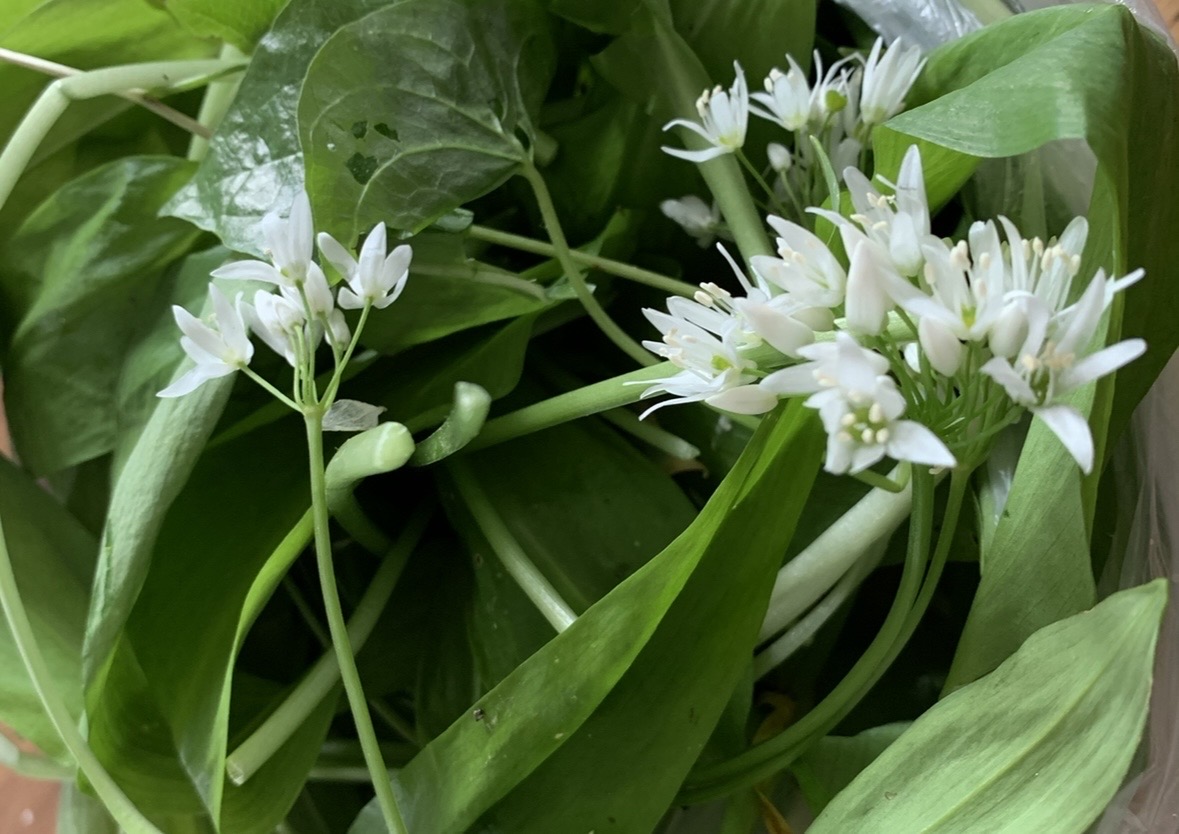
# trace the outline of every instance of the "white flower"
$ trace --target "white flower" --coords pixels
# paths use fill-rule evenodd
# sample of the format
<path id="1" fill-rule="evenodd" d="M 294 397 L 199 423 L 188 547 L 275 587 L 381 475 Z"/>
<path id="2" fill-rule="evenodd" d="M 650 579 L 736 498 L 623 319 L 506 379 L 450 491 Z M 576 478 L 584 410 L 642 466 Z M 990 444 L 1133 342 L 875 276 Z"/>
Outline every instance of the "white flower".
<path id="1" fill-rule="evenodd" d="M 384 309 L 397 299 L 405 287 L 412 255 L 412 248 L 406 244 L 399 245 L 387 255 L 386 231 L 383 223 L 378 223 L 367 236 L 360 252 L 359 259 L 354 259 L 348 251 L 331 236 L 325 233 L 318 235 L 319 247 L 324 256 L 343 276 L 348 286 L 339 290 L 338 301 L 340 307 L 346 309 L 359 309 L 369 304 L 378 309 Z"/>
<path id="2" fill-rule="evenodd" d="M 811 93 L 810 112 L 810 125 L 812 134 L 818 132 L 827 126 L 830 117 L 844 112 L 849 105 L 853 105 L 857 94 L 857 80 L 854 72 L 848 71 L 848 65 L 854 62 L 858 57 L 854 54 L 837 61 L 824 73 L 820 54 L 816 49 L 814 56 L 816 81 Z"/>
<path id="3" fill-rule="evenodd" d="M 846 281 L 846 273 L 835 257 L 818 237 L 800 225 L 776 216 L 770 216 L 767 221 L 777 234 L 778 258 L 767 256 L 753 256 L 751 266 L 756 274 L 789 293 L 807 306 L 833 308 L 843 303 Z"/>
<path id="4" fill-rule="evenodd" d="M 866 335 L 878 335 L 886 329 L 888 313 L 898 299 L 905 299 L 917 290 L 900 276 L 884 248 L 874 240 L 861 238 L 851 250 L 845 306 L 846 327 L 853 332 Z"/>
<path id="5" fill-rule="evenodd" d="M 1019 300 L 1025 311 L 1027 336 L 1012 360 L 998 355 L 984 364 L 980 370 L 1002 386 L 1013 401 L 1040 417 L 1059 438 L 1086 474 L 1092 470 L 1094 459 L 1093 441 L 1085 418 L 1074 408 L 1059 401 L 1064 397 L 1083 386 L 1117 370 L 1143 353 L 1147 345 L 1140 339 L 1128 339 L 1087 355 L 1082 354 L 1093 338 L 1108 303 L 1109 295 L 1141 278 L 1141 269 L 1121 279 L 1108 281 L 1100 270 L 1076 304 L 1055 313 L 1044 299 L 1028 295 Z"/>
<path id="6" fill-rule="evenodd" d="M 811 304 L 788 293 L 776 293 L 770 284 L 754 270 L 755 283 L 751 282 L 725 248 L 718 244 L 718 249 L 729 264 L 745 292 L 745 297 L 734 296 L 715 284 L 702 284 L 702 291 L 696 294 L 697 303 L 718 308 L 730 316 L 732 321 L 716 332 L 728 341 L 743 349 L 756 347 L 765 342 L 788 357 L 797 358 L 799 348 L 813 341 L 814 331 L 803 319 L 813 320 Z"/>
<path id="7" fill-rule="evenodd" d="M 703 248 L 709 246 L 721 232 L 723 228 L 719 207 L 714 203 L 710 206 L 700 198 L 694 195 L 687 195 L 679 199 L 670 199 L 660 202 L 660 210 L 667 217 L 682 227 L 686 233 L 695 238 L 699 246 Z"/>
<path id="8" fill-rule="evenodd" d="M 212 276 L 217 278 L 243 280 L 256 280 L 281 286 L 292 287 L 301 285 L 307 277 L 313 254 L 313 233 L 310 201 L 306 192 L 299 192 L 286 219 L 281 218 L 274 212 L 268 213 L 261 222 L 261 229 L 272 264 L 254 260 L 237 261 L 223 266 L 212 272 Z"/>
<path id="9" fill-rule="evenodd" d="M 1086 218 L 1078 217 L 1070 222 L 1058 239 L 1050 239 L 1046 245 L 1040 238 L 1024 239 L 1011 221 L 1002 215 L 998 221 L 1003 225 L 1008 243 L 1009 275 L 1007 281 L 1009 291 L 1032 294 L 1043 300 L 1050 309 L 1059 310 L 1063 308 L 1071 293 L 1072 280 L 1080 270 L 1081 257 L 1088 234 L 1088 224 Z"/>
<path id="10" fill-rule="evenodd" d="M 878 37 L 864 63 L 860 105 L 861 117 L 865 125 L 873 125 L 883 123 L 903 109 L 905 97 L 925 64 L 918 47 L 904 48 L 899 37 L 882 56 L 883 40 Z"/>
<path id="11" fill-rule="evenodd" d="M 189 393 L 208 380 L 228 375 L 248 365 L 255 349 L 249 340 L 241 314 L 216 286 L 210 283 L 208 291 L 213 310 L 211 325 L 202 322 L 182 307 L 172 306 L 174 317 L 183 334 L 179 342 L 186 354 L 195 362 L 195 366 L 158 393 L 159 397 L 178 397 Z"/>
<path id="12" fill-rule="evenodd" d="M 296 332 L 303 328 L 307 320 L 302 303 L 287 296 L 265 291 L 258 291 L 255 295 L 253 305 L 243 304 L 241 310 L 251 332 L 256 334 L 276 353 L 284 358 L 293 368 L 297 363 L 297 357 L 293 342 L 293 338 Z"/>
<path id="13" fill-rule="evenodd" d="M 805 74 L 792 56 L 786 55 L 790 68 L 785 74 L 777 68 L 773 68 L 764 82 L 765 92 L 759 92 L 749 95 L 752 100 L 764 105 L 763 109 L 750 104 L 750 112 L 775 123 L 790 131 L 799 131 L 807 125 L 811 114 L 811 90 Z"/>
<path id="14" fill-rule="evenodd" d="M 763 379 L 759 386 L 780 397 L 814 391 L 804 404 L 818 411 L 828 437 L 825 469 L 834 474 L 857 473 L 873 465 L 886 456 L 933 467 L 953 467 L 957 461 L 942 441 L 929 429 L 914 421 L 899 419 L 905 410 L 906 403 L 894 380 L 885 374 L 887 362 L 883 357 L 862 347 L 847 333 L 838 333 L 835 343 L 814 344 L 800 351 L 812 362 L 775 372 Z"/>
<path id="15" fill-rule="evenodd" d="M 920 155 L 916 146 L 911 146 L 903 158 L 893 195 L 881 195 L 862 172 L 851 167 L 844 169 L 844 177 L 856 212 L 846 219 L 833 210 L 813 208 L 808 210 L 824 217 L 839 226 L 846 251 L 852 252 L 860 239 L 867 237 L 882 246 L 888 253 L 900 273 L 907 277 L 916 276 L 923 265 L 923 245 L 937 241 L 930 231 L 930 218 Z"/>
<path id="16" fill-rule="evenodd" d="M 733 85 L 727 93 L 719 86 L 702 94 L 696 105 L 701 120 L 701 124 L 685 119 L 675 119 L 665 125 L 663 131 L 678 126 L 694 132 L 709 142 L 712 147 L 699 150 L 683 150 L 664 146 L 662 150 L 673 156 L 694 162 L 703 162 L 739 150 L 744 144 L 749 112 L 749 96 L 743 71 L 738 63 L 734 62 L 736 77 Z"/>

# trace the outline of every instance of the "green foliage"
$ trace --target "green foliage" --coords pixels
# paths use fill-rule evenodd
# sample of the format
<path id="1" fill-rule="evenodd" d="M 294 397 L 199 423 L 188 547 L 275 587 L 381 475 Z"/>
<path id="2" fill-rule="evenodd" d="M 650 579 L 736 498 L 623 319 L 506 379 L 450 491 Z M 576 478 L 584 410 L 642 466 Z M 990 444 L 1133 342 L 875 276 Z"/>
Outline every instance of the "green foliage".
<path id="1" fill-rule="evenodd" d="M 283 7 L 285 0 L 248 0 L 238 3 L 225 3 L 218 0 L 168 0 L 167 9 L 194 34 L 200 37 L 211 37 L 227 41 L 243 51 L 249 52 L 268 29 L 276 16 Z"/>
<path id="2" fill-rule="evenodd" d="M 1135 752 L 1147 712 L 1156 638 L 1166 595 L 1165 580 L 1113 595 L 1094 609 L 1041 629 L 992 674 L 955 692 L 922 716 L 829 805 L 810 830 L 816 834 L 868 830 L 882 834 L 976 830 L 1008 834 L 1036 831 L 1046 834 L 1078 834 L 1086 830 L 1115 793 Z"/>
<path id="3" fill-rule="evenodd" d="M 164 267 L 190 247 L 197 235 L 190 225 L 155 215 L 161 205 L 191 173 L 191 166 L 173 158 L 127 158 L 103 167 L 64 186 L 27 219 L 8 245 L 14 270 L 5 276 L 4 291 L 21 315 L 5 358 L 6 405 L 16 446 L 27 465 L 39 474 L 55 472 L 113 450 L 121 423 L 129 418 L 120 407 L 118 385 L 123 365 L 137 344 L 148 336 L 171 294 L 163 279 Z M 175 343 L 160 347 L 175 362 Z"/>
<path id="4" fill-rule="evenodd" d="M 397 229 L 417 231 L 455 208 L 497 187 L 531 157 L 534 137 L 533 116 L 547 88 L 553 54 L 545 20 L 538 6 L 524 0 L 401 0 L 342 27 L 323 45 L 309 67 L 299 101 L 300 138 L 306 154 L 307 190 L 324 216 L 327 230 L 349 242 L 379 220 Z"/>

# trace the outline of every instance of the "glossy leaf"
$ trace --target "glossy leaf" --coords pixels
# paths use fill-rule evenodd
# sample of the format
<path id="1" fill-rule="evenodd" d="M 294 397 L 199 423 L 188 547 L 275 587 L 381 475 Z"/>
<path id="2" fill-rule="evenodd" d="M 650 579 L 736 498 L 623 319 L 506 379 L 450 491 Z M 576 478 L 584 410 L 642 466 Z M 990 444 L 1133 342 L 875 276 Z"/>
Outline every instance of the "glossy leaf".
<path id="1" fill-rule="evenodd" d="M 524 0 L 400 0 L 344 26 L 325 43 L 311 63 L 299 100 L 299 131 L 306 154 L 307 187 L 325 228 L 348 242 L 380 220 L 397 229 L 419 231 L 435 219 L 498 186 L 531 157 L 533 116 L 547 87 L 553 56 L 546 21 L 537 4 Z"/>
<path id="2" fill-rule="evenodd" d="M 9 255 L 16 267 L 6 287 L 8 296 L 18 299 L 24 313 L 14 333 L 5 364 L 5 400 L 14 440 L 24 462 L 39 474 L 53 472 L 104 454 L 114 447 L 119 426 L 117 383 L 124 358 L 165 307 L 170 292 L 161 280 L 163 268 L 189 247 L 198 233 L 189 224 L 155 216 L 160 206 L 191 173 L 191 165 L 172 158 L 128 158 L 103 167 L 64 186 L 30 216 L 10 242 Z"/>
<path id="3" fill-rule="evenodd" d="M 3 519 L 4 533 L 20 592 L 54 682 L 73 716 L 82 715 L 81 647 L 90 576 L 97 547 L 95 541 L 65 509 L 6 458 L 0 457 L 0 515 Z M 64 762 L 72 762 L 53 725 L 44 712 L 7 625 L 0 622 L 0 720 L 48 754 Z"/>
<path id="4" fill-rule="evenodd" d="M 303 161 L 296 122 L 296 111 L 300 87 L 310 62 L 320 46 L 340 27 L 385 4 L 390 0 L 342 0 L 326 3 L 315 0 L 291 0 L 279 15 L 269 33 L 258 43 L 233 103 L 211 141 L 208 152 L 190 183 L 165 207 L 165 211 L 215 233 L 228 248 L 258 256 L 263 255 L 258 225 L 263 215 L 272 210 L 285 212 L 303 186 Z"/>
<path id="5" fill-rule="evenodd" d="M 814 425 L 796 408 L 766 420 L 744 456 L 693 524 L 658 556 L 620 585 L 516 670 L 477 704 L 481 721 L 465 715 L 401 771 L 398 781 L 409 820 L 422 819 L 441 834 L 466 830 L 482 815 L 474 830 L 513 831 L 608 830 L 612 816 L 623 830 L 650 830 L 662 814 L 714 726 L 748 658 L 743 645 L 751 649 L 773 575 L 817 465 L 819 449 Z M 353 834 L 384 830 L 372 807 L 352 827 Z M 638 732 L 648 740 L 640 752 L 631 743 Z"/>
<path id="6" fill-rule="evenodd" d="M 1000 834 L 1079 834 L 1087 829 L 1119 787 L 1137 747 L 1148 707 L 1156 638 L 1166 595 L 1166 581 L 1159 581 L 1113 595 L 1094 609 L 1041 629 L 992 674 L 950 695 L 920 718 L 829 805 L 809 831 L 815 834 L 867 831 L 896 834 L 984 831 Z"/>

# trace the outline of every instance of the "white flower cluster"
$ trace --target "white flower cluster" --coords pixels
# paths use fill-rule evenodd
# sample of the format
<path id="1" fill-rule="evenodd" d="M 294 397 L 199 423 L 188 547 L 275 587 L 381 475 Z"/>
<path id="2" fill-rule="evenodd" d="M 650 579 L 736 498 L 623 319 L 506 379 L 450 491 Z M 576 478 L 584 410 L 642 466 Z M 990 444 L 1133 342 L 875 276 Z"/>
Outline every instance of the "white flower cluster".
<path id="1" fill-rule="evenodd" d="M 848 262 L 847 270 L 817 236 L 796 223 L 771 216 L 769 223 L 777 233 L 778 255 L 752 258 L 752 282 L 734 266 L 745 295 L 741 298 L 707 283 L 694 299 L 670 298 L 667 313 L 647 309 L 647 317 L 663 334 L 663 341 L 646 345 L 682 370 L 645 390 L 644 397 L 667 393 L 676 398 L 663 403 L 700 401 L 734 413 L 757 414 L 770 410 L 781 397 L 809 394 L 807 405 L 818 410 L 829 437 L 827 469 L 835 473 L 860 471 L 886 456 L 937 467 L 955 466 L 951 447 L 963 447 L 1028 410 L 1046 422 L 1086 473 L 1093 469 L 1093 443 L 1085 417 L 1063 400 L 1075 390 L 1127 364 L 1145 351 L 1145 342 L 1132 338 L 1105 348 L 1094 344 L 1103 316 L 1116 294 L 1143 277 L 1141 269 L 1115 281 L 1099 270 L 1079 296 L 1072 290 L 1088 231 L 1085 219 L 1075 218 L 1058 240 L 1025 239 L 1007 218 L 971 224 L 965 240 L 947 241 L 932 234 L 919 152 L 913 146 L 906 155 L 896 182 L 883 194 L 857 169 L 844 172 L 855 211 L 847 218 L 828 210 L 810 209 L 838 225 Z M 900 417 L 917 408 L 927 425 Z"/>
<path id="2" fill-rule="evenodd" d="M 663 128 L 682 127 L 704 138 L 709 146 L 695 151 L 664 147 L 665 153 L 694 162 L 703 162 L 727 154 L 740 152 L 745 144 L 749 115 L 757 115 L 792 133 L 791 147 L 775 142 L 766 147 L 770 168 L 776 174 L 774 198 L 792 207 L 817 204 L 825 194 L 821 162 L 809 138 L 817 139 L 836 172 L 861 163 L 864 150 L 870 146 L 872 128 L 902 111 L 909 90 L 925 64 L 919 49 L 906 47 L 899 40 L 886 50 L 881 39 L 877 39 L 866 57 L 856 52 L 838 61 L 824 71 L 819 53 L 815 53 L 815 80 L 813 86 L 795 59 L 787 54 L 788 71 L 773 69 L 764 81 L 764 91 L 749 93 L 741 64 L 735 63 L 736 80 L 728 91 L 720 87 L 705 92 L 696 103 L 700 122 L 676 118 Z M 697 197 L 690 196 L 661 203 L 663 212 L 706 246 L 723 228 L 718 214 Z"/>
<path id="3" fill-rule="evenodd" d="M 335 294 L 321 266 L 313 260 L 315 241 L 310 203 L 306 193 L 299 194 L 285 220 L 273 212 L 263 218 L 260 228 L 270 261 L 246 260 L 231 262 L 211 272 L 213 278 L 257 281 L 272 285 L 274 290 L 258 290 L 250 303 L 239 293 L 233 303 L 211 282 L 209 288 L 211 316 L 204 322 L 180 306 L 173 306 L 174 317 L 183 334 L 179 343 L 195 365 L 157 395 L 161 397 L 178 397 L 189 393 L 205 382 L 247 368 L 255 353 L 249 334 L 256 335 L 293 367 L 314 372 L 314 352 L 321 338 L 330 346 L 338 364 L 355 343 L 341 310 L 388 307 L 401 293 L 407 280 L 412 251 L 408 245 L 398 246 L 388 255 L 384 224 L 377 224 L 366 238 L 358 259 L 327 233 L 318 235 L 320 253 L 342 275 L 344 282 Z"/>

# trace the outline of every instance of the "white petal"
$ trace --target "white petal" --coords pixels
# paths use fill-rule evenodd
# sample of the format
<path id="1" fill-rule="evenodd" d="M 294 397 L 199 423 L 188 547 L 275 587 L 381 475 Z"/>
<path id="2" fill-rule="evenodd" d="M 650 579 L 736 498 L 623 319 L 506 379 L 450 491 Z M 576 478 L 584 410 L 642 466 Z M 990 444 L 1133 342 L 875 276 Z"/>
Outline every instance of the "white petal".
<path id="1" fill-rule="evenodd" d="M 892 305 L 886 291 L 885 271 L 888 267 L 884 262 L 885 256 L 870 241 L 863 241 L 855 248 L 848 271 L 846 297 L 846 318 L 848 328 L 855 332 L 871 335 L 878 335 L 883 331 L 888 311 Z"/>
<path id="2" fill-rule="evenodd" d="M 190 340 L 193 345 L 209 357 L 221 358 L 225 351 L 225 343 L 219 334 L 194 316 L 185 308 L 174 305 L 172 309 L 175 321 L 185 336 Z M 200 359 L 195 355 L 193 359 Z"/>
<path id="3" fill-rule="evenodd" d="M 342 244 L 328 233 L 320 233 L 317 238 L 320 251 L 325 259 L 336 269 L 345 280 L 350 280 L 357 268 L 357 262 Z"/>
<path id="4" fill-rule="evenodd" d="M 366 303 L 364 299 L 358 296 L 347 287 L 341 287 L 338 292 L 337 297 L 337 303 L 340 308 L 345 309 L 360 309 L 364 307 Z"/>
<path id="5" fill-rule="evenodd" d="M 306 279 L 303 288 L 311 314 L 315 316 L 327 316 L 332 310 L 334 306 L 332 293 L 322 269 L 316 263 L 311 263 L 308 267 Z"/>
<path id="6" fill-rule="evenodd" d="M 215 278 L 234 280 L 253 280 L 278 285 L 289 285 L 291 282 L 270 264 L 254 260 L 242 260 L 226 264 L 214 270 L 210 274 Z"/>
<path id="7" fill-rule="evenodd" d="M 854 474 L 864 471 L 885 457 L 886 450 L 884 446 L 877 444 L 869 444 L 853 447 L 847 473 Z"/>
<path id="8" fill-rule="evenodd" d="M 1014 402 L 1024 405 L 1030 405 L 1035 403 L 1037 398 L 1029 383 L 1015 371 L 1008 360 L 1000 357 L 994 357 L 986 362 L 980 369 L 982 373 L 987 375 L 1004 388 L 1008 395 Z"/>
<path id="9" fill-rule="evenodd" d="M 814 337 L 813 331 L 788 314 L 764 304 L 741 303 L 738 308 L 755 332 L 774 348 L 788 357 L 797 358 L 797 350 L 813 341 Z"/>
<path id="10" fill-rule="evenodd" d="M 386 230 L 383 223 L 377 223 L 366 238 L 359 254 L 357 271 L 355 281 L 349 283 L 358 295 L 371 297 L 379 292 L 380 275 L 386 256 Z"/>
<path id="11" fill-rule="evenodd" d="M 1086 475 L 1092 471 L 1094 459 L 1094 449 L 1092 437 L 1087 421 L 1075 408 L 1065 405 L 1053 405 L 1031 409 L 1033 413 L 1043 421 L 1061 441 Z"/>
<path id="12" fill-rule="evenodd" d="M 751 415 L 761 414 L 771 410 L 778 404 L 778 398 L 772 393 L 755 384 L 749 384 L 735 387 L 714 395 L 707 397 L 704 402 L 714 407 L 733 413 Z"/>
<path id="13" fill-rule="evenodd" d="M 893 423 L 888 427 L 889 437 L 886 447 L 888 455 L 897 460 L 902 460 L 933 467 L 952 467 L 956 465 L 956 459 L 942 441 L 928 428 L 914 421 L 902 420 Z"/>
<path id="14" fill-rule="evenodd" d="M 1146 342 L 1141 339 L 1128 339 L 1103 349 L 1083 358 L 1060 374 L 1057 391 L 1062 394 L 1102 377 L 1117 370 L 1142 355 L 1146 349 Z"/>
<path id="15" fill-rule="evenodd" d="M 700 163 L 714 159 L 731 152 L 730 150 L 722 147 L 713 147 L 708 149 L 692 151 L 684 150 L 664 146 L 660 148 L 669 155 L 692 162 Z"/>
<path id="16" fill-rule="evenodd" d="M 173 398 L 183 396 L 191 392 L 208 380 L 233 373 L 235 369 L 227 366 L 220 372 L 216 372 L 215 366 L 205 365 L 197 365 L 175 380 L 168 386 L 157 393 L 157 397 L 164 398 Z"/>
<path id="17" fill-rule="evenodd" d="M 989 346 L 995 355 L 1006 358 L 1010 358 L 1016 355 L 1028 334 L 1028 326 L 1027 317 L 1022 305 L 1015 303 L 1008 303 L 1001 311 L 992 325 L 989 336 Z"/>
<path id="18" fill-rule="evenodd" d="M 815 375 L 817 363 L 809 362 L 798 365 L 787 367 L 771 373 L 760 381 L 760 386 L 766 390 L 778 396 L 786 397 L 813 393 L 820 390 L 821 386 L 817 381 Z"/>
<path id="19" fill-rule="evenodd" d="M 829 434 L 826 450 L 825 470 L 832 474 L 843 474 L 847 472 L 851 463 L 852 453 L 852 444 L 837 438 L 836 434 Z"/>

